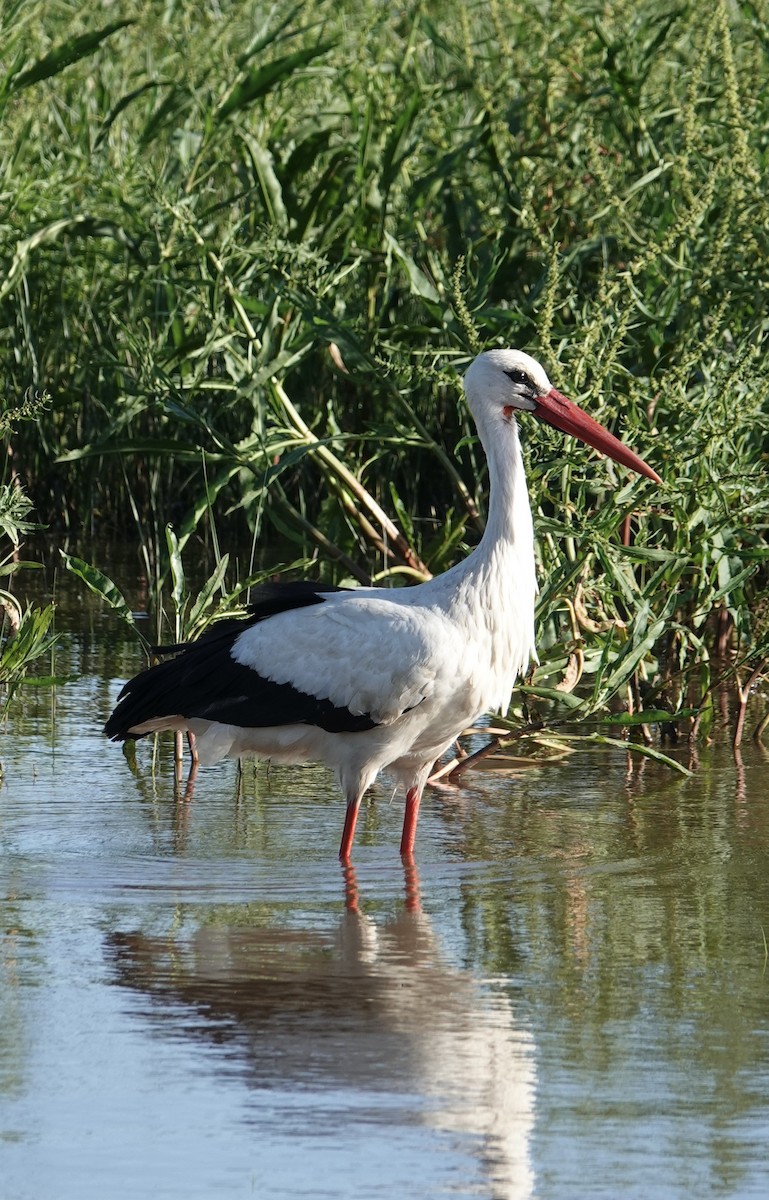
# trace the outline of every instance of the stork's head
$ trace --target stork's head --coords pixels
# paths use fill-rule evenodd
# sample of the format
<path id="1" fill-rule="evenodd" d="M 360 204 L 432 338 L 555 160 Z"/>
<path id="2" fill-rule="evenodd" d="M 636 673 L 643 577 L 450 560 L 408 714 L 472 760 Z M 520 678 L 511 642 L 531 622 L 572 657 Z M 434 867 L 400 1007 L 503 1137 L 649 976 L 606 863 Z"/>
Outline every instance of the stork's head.
<path id="1" fill-rule="evenodd" d="M 593 418 L 554 388 L 541 364 L 523 352 L 511 349 L 497 349 L 481 353 L 468 368 L 463 383 L 470 408 L 478 422 L 493 430 L 495 420 L 513 422 L 517 411 L 526 411 L 565 433 L 578 438 L 618 462 L 659 483 L 661 479 L 653 469 Z"/>

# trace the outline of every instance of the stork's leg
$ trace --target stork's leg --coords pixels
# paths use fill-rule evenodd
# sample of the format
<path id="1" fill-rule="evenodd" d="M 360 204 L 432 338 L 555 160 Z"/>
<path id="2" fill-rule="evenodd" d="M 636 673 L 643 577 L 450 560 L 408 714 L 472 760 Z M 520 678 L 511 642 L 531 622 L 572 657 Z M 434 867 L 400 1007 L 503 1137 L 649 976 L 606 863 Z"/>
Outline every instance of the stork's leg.
<path id="1" fill-rule="evenodd" d="M 400 851 L 401 856 L 406 859 L 412 859 L 415 841 L 420 801 L 423 787 L 415 785 L 410 788 L 407 793 Z"/>
<path id="2" fill-rule="evenodd" d="M 356 797 L 348 801 L 342 839 L 339 852 L 339 858 L 344 863 L 349 862 L 360 803 L 360 797 Z"/>

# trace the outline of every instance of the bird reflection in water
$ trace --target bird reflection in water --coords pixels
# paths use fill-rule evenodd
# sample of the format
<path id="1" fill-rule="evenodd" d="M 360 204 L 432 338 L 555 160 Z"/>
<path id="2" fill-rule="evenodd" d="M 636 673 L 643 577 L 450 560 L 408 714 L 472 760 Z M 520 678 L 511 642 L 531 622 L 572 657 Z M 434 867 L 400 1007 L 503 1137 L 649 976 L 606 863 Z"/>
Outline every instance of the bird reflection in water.
<path id="1" fill-rule="evenodd" d="M 336 1129 L 342 1104 L 345 1123 L 379 1121 L 393 1126 L 393 1145 L 397 1145 L 397 1127 L 420 1126 L 451 1139 L 459 1152 L 474 1159 L 480 1179 L 494 1197 L 517 1198 L 532 1195 L 534 1184 L 529 1145 L 534 1123 L 535 1066 L 533 1037 L 516 1022 L 509 996 L 446 961 L 428 915 L 422 910 L 416 865 L 404 865 L 405 901 L 390 919 L 376 920 L 365 914 L 357 877 L 351 863 L 343 866 L 344 908 L 335 930 L 268 924 L 205 924 L 190 935 L 152 936 L 137 932 L 111 934 L 108 945 L 117 983 L 151 997 L 153 1025 L 159 1013 L 172 1024 L 174 1036 L 200 1037 L 227 1049 L 228 1070 L 234 1061 L 250 1087 L 265 1092 L 316 1092 L 318 1099 L 311 1116 L 314 1133 L 327 1120 Z M 255 1106 L 254 1120 L 265 1121 L 263 1104 Z"/>

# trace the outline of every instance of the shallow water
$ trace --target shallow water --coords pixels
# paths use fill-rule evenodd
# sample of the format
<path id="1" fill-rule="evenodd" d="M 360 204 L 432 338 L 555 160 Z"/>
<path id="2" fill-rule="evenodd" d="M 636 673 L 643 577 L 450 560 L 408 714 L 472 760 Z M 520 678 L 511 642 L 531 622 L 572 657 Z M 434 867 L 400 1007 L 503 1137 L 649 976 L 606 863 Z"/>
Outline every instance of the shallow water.
<path id="1" fill-rule="evenodd" d="M 738 771 L 727 749 L 708 749 L 691 781 L 609 750 L 510 775 L 478 771 L 461 791 L 431 790 L 423 802 L 415 871 L 404 871 L 398 855 L 402 802 L 381 786 L 360 817 L 353 873 L 336 862 L 344 805 L 324 770 L 221 766 L 201 772 L 191 802 L 176 794 L 167 748 L 153 768 L 151 746 L 142 746 L 136 774 L 100 731 L 120 681 L 141 660 L 135 648 L 111 645 L 112 623 L 104 616 L 61 642 L 56 671 L 73 677 L 55 688 L 25 689 L 0 734 L 4 777 L 0 795 L 0 1195 L 4 1200 L 271 1197 L 764 1197 L 769 1189 L 769 976 L 765 937 L 769 927 L 769 806 L 765 755 L 748 745 Z"/>

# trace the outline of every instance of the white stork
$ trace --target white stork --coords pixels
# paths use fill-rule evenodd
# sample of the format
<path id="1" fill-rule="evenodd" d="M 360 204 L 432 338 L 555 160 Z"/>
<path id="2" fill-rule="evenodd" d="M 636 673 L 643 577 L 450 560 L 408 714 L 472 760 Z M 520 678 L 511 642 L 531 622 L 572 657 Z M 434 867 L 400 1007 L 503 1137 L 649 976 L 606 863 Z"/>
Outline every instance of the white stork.
<path id="1" fill-rule="evenodd" d="M 280 762 L 321 762 L 335 769 L 347 806 L 339 858 L 349 861 L 361 798 L 382 770 L 407 790 L 400 855 L 412 859 L 421 794 L 433 766 L 461 732 L 488 710 L 507 710 L 515 681 L 535 655 L 534 612 L 536 587 L 532 521 L 515 415 L 526 411 L 657 482 L 661 479 L 646 463 L 585 412 L 553 388 L 542 366 L 525 353 L 509 349 L 480 353 L 464 375 L 464 390 L 488 459 L 490 488 L 488 521 L 480 544 L 466 559 L 435 579 L 405 589 L 341 589 L 314 582 L 271 583 L 257 588 L 248 618 L 224 620 L 169 659 L 144 671 L 126 684 L 104 731 L 115 741 L 163 730 L 192 731 L 202 762 L 250 754 Z"/>

